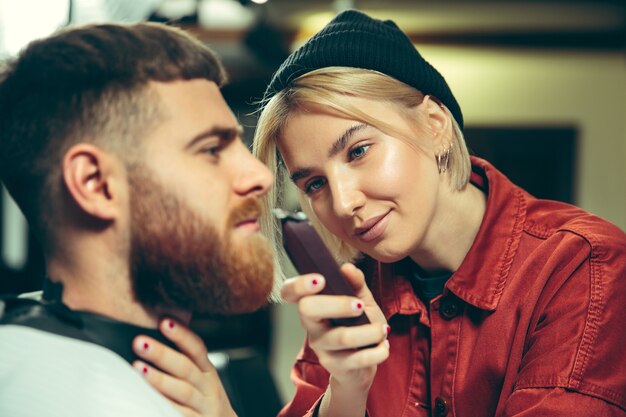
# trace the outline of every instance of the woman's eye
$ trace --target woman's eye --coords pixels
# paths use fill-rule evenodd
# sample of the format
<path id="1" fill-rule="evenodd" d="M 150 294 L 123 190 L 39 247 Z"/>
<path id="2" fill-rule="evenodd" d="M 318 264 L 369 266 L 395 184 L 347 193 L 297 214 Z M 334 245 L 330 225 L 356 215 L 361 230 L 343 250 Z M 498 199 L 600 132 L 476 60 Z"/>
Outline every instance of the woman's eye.
<path id="1" fill-rule="evenodd" d="M 306 184 L 306 185 L 304 190 L 306 194 L 309 194 L 314 193 L 320 189 L 325 183 L 326 182 L 322 179 L 315 179 Z"/>
<path id="2" fill-rule="evenodd" d="M 368 151 L 371 146 L 372 145 L 361 145 L 350 150 L 349 153 L 349 160 L 353 160 L 358 159 L 364 156 Z"/>

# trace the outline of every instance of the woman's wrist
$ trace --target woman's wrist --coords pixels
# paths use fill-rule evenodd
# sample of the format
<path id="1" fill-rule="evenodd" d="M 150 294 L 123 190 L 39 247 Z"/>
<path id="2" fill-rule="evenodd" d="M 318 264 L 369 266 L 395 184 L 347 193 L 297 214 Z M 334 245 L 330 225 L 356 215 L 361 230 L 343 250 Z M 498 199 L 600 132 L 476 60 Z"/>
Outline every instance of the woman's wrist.
<path id="1" fill-rule="evenodd" d="M 353 396 L 358 399 L 361 395 L 366 400 L 373 381 L 373 377 L 375 376 L 375 369 L 370 378 L 369 375 L 362 375 L 365 374 L 369 374 L 369 372 L 360 372 L 357 378 L 347 378 L 341 379 L 331 375 L 329 381 L 329 387 L 332 391 L 342 395 L 348 395 Z"/>
<path id="2" fill-rule="evenodd" d="M 366 415 L 366 405 L 369 392 L 372 382 L 369 378 L 364 381 L 357 381 L 353 380 L 349 382 L 345 380 L 339 380 L 331 376 L 328 388 L 320 404 L 318 417 L 333 417 L 337 416 L 346 417 L 362 417 Z"/>

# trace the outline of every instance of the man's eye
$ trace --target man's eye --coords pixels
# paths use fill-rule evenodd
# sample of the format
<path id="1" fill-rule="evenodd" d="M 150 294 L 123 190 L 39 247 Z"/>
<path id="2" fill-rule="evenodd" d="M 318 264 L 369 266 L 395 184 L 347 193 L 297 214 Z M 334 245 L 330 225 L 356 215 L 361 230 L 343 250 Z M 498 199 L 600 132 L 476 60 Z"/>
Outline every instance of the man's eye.
<path id="1" fill-rule="evenodd" d="M 206 147 L 202 149 L 202 153 L 203 152 L 212 156 L 217 156 L 220 152 L 222 148 L 221 146 L 209 146 L 211 147 Z"/>
<path id="2" fill-rule="evenodd" d="M 317 192 L 325 184 L 325 180 L 321 179 L 315 179 L 306 184 L 304 192 L 305 191 L 306 194 L 311 194 Z"/>
<path id="3" fill-rule="evenodd" d="M 372 145 L 364 145 L 353 148 L 349 152 L 349 160 L 353 160 L 361 158 L 366 154 L 371 146 Z"/>

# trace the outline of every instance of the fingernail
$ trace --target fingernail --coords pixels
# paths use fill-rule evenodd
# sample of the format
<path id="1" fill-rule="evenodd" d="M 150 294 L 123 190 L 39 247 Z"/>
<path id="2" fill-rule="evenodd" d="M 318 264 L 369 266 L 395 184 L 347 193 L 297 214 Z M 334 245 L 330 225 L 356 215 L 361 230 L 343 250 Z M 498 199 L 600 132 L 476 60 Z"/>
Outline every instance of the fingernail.
<path id="1" fill-rule="evenodd" d="M 362 311 L 363 309 L 363 305 L 361 301 L 359 300 L 353 300 L 352 303 L 352 309 L 355 311 Z"/>
<path id="2" fill-rule="evenodd" d="M 384 342 L 387 348 L 389 349 L 390 347 L 390 343 L 388 339 L 385 339 Z"/>
<path id="3" fill-rule="evenodd" d="M 169 330 L 173 330 L 175 326 L 175 324 L 173 320 L 169 320 L 168 318 L 167 323 L 167 327 Z"/>
<path id="4" fill-rule="evenodd" d="M 145 342 L 142 344 L 142 348 L 144 352 L 148 352 L 150 348 L 150 345 L 146 342 Z"/>
<path id="5" fill-rule="evenodd" d="M 141 362 L 138 362 L 133 365 L 133 366 L 137 372 L 144 376 L 147 376 L 149 372 L 149 367 L 145 364 Z"/>
<path id="6" fill-rule="evenodd" d="M 319 288 L 322 278 L 321 276 L 316 276 L 309 278 L 309 280 L 307 282 L 307 287 L 312 290 L 313 289 Z"/>
<path id="7" fill-rule="evenodd" d="M 390 333 L 391 329 L 389 325 L 384 325 L 383 328 L 384 333 L 387 335 Z"/>

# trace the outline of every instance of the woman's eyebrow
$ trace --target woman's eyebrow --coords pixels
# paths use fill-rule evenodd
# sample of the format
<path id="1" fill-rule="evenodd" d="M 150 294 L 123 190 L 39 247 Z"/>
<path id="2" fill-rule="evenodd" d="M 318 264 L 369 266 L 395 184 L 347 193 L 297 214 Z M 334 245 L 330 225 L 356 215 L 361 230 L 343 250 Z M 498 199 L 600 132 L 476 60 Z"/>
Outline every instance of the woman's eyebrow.
<path id="1" fill-rule="evenodd" d="M 291 181 L 295 183 L 296 182 L 300 179 L 304 178 L 310 175 L 311 171 L 311 169 L 307 168 L 301 168 L 303 169 L 298 169 L 292 174 L 290 176 Z"/>
<path id="2" fill-rule="evenodd" d="M 346 146 L 351 137 L 359 131 L 370 126 L 370 125 L 363 123 L 359 123 L 352 126 L 345 131 L 333 144 L 331 148 L 328 153 L 328 157 L 331 158 L 341 152 Z M 295 183 L 300 179 L 309 176 L 312 170 L 306 167 L 295 170 L 290 176 L 291 181 Z"/>
<path id="3" fill-rule="evenodd" d="M 369 126 L 368 124 L 362 123 L 358 123 L 347 129 L 334 143 L 328 153 L 328 157 L 331 158 L 339 153 L 344 150 L 348 142 L 353 135 L 359 131 Z"/>

